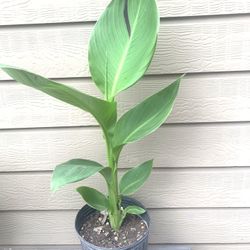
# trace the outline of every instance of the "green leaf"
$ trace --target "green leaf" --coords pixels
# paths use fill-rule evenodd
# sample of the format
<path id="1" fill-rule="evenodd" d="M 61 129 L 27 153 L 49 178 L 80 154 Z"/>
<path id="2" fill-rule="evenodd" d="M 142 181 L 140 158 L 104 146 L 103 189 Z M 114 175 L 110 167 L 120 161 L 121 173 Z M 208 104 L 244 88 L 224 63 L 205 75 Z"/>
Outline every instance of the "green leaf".
<path id="1" fill-rule="evenodd" d="M 137 215 L 142 214 L 146 212 L 145 209 L 142 208 L 138 206 L 132 205 L 134 206 L 129 206 L 124 209 L 124 213 L 126 214 L 130 213 L 128 214 L 132 214 Z"/>
<path id="2" fill-rule="evenodd" d="M 104 178 L 105 179 L 107 184 L 109 185 L 111 182 L 112 175 L 112 171 L 110 167 L 106 167 L 99 171 L 99 172 Z"/>
<path id="3" fill-rule="evenodd" d="M 77 188 L 77 190 L 88 205 L 92 207 L 97 210 L 101 211 L 109 209 L 108 208 L 108 201 L 105 195 L 104 195 L 98 191 L 96 189 L 84 186 Z"/>
<path id="4" fill-rule="evenodd" d="M 121 195 L 130 195 L 136 192 L 144 183 L 148 178 L 151 172 L 153 163 L 153 160 L 149 160 L 151 161 L 147 161 L 140 165 L 127 171 L 122 177 L 120 181 L 119 187 Z"/>
<path id="5" fill-rule="evenodd" d="M 97 86 L 105 95 L 108 100 L 112 100 L 116 94 L 136 83 L 143 75 L 146 71 L 150 63 L 154 53 L 156 44 L 159 25 L 159 19 L 157 7 L 155 0 L 112 0 L 96 24 L 91 36 L 89 46 L 89 64 L 92 77 Z"/>
<path id="6" fill-rule="evenodd" d="M 127 214 L 131 214 L 138 215 L 142 214 L 146 212 L 145 209 L 142 208 L 138 206 L 132 205 L 133 206 L 129 206 L 124 209 L 122 215 L 122 221 L 124 220 Z"/>
<path id="7" fill-rule="evenodd" d="M 176 96 L 178 91 L 181 78 L 179 78 L 173 83 L 159 92 L 148 98 L 141 103 L 136 106 L 123 115 L 118 121 L 115 127 L 114 131 L 114 135 L 113 142 L 114 146 L 118 146 L 133 142 L 143 138 L 153 132 L 162 125 L 171 112 L 173 107 Z"/>
<path id="8" fill-rule="evenodd" d="M 104 168 L 103 166 L 96 162 L 88 160 L 80 159 L 73 159 L 57 166 L 54 171 L 53 174 L 51 184 L 51 189 L 54 191 L 58 190 L 61 187 L 67 184 L 73 183 L 78 181 L 83 180 L 95 174 Z"/>
<path id="9" fill-rule="evenodd" d="M 11 77 L 15 80 L 25 85 L 32 87 L 45 93 L 60 100 L 77 107 L 92 114 L 100 124 L 102 127 L 107 129 L 112 126 L 116 120 L 116 103 L 114 102 L 110 103 L 83 93 L 75 89 L 48 79 L 36 74 L 29 72 L 28 71 L 10 66 L 0 64 L 0 68 L 4 71 Z"/>

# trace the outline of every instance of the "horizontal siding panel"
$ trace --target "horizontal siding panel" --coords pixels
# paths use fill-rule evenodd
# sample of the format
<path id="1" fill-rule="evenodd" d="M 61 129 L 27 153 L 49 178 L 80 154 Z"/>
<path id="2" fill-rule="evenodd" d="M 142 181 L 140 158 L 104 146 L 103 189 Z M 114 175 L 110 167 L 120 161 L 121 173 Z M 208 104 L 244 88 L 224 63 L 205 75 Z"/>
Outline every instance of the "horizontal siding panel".
<path id="1" fill-rule="evenodd" d="M 170 244 L 189 243 L 250 243 L 250 237 L 249 231 L 250 225 L 250 209 L 173 209 L 167 210 L 162 209 L 158 210 L 150 210 L 152 224 L 151 229 L 150 243 L 166 243 Z M 2 245 L 10 244 L 19 245 L 45 244 L 79 244 L 74 229 L 74 219 L 77 211 L 51 211 L 35 212 L 27 211 L 21 212 L 8 212 L 0 213 L 0 219 L 1 223 L 0 232 L 0 241 Z"/>
<path id="2" fill-rule="evenodd" d="M 250 250 L 250 244 L 219 244 L 221 245 L 216 244 L 206 245 L 208 244 L 204 244 L 202 245 L 199 244 L 195 245 L 191 245 L 191 249 L 194 250 L 225 250 Z M 51 250 L 53 250 L 52 248 Z"/>
<path id="3" fill-rule="evenodd" d="M 161 245 L 156 245 L 152 244 L 148 246 L 148 249 L 151 250 L 201 250 L 250 250 L 250 244 L 198 244 L 186 246 L 184 245 L 185 246 L 169 245 L 165 244 Z M 76 245 L 63 245 L 65 246 L 60 245 L 60 246 L 6 246 L 0 247 L 0 250 L 10 250 L 9 248 L 11 247 L 11 250 L 80 250 L 80 246 Z"/>
<path id="4" fill-rule="evenodd" d="M 186 246 L 169 245 L 165 244 L 161 245 L 152 245 L 152 244 L 148 246 L 148 249 L 151 250 L 201 250 L 250 250 L 250 244 L 198 244 Z M 80 246 L 74 245 L 67 245 L 61 246 L 62 245 L 58 246 L 11 246 L 11 250 L 81 250 Z M 2 246 L 4 247 L 0 247 L 0 250 L 9 250 L 10 246 Z"/>
<path id="5" fill-rule="evenodd" d="M 36 5 L 32 0 L 27 1 L 21 0 L 15 0 L 11 1 L 5 0 L 1 0 L 1 8 L 0 25 L 26 24 L 47 23 L 72 22 L 95 21 L 100 15 L 110 1 L 108 0 L 97 0 L 93 1 L 89 0 L 73 0 L 69 1 L 63 0 L 56 0 L 52 1 L 48 0 L 42 0 L 36 1 Z M 162 0 L 158 0 L 158 4 L 161 17 L 174 17 L 189 16 L 212 15 L 235 14 L 250 12 L 250 4 L 248 0 L 232 0 L 228 1 L 218 0 L 208 0 L 205 2 L 201 0 L 167 0 L 169 1 Z"/>
<path id="6" fill-rule="evenodd" d="M 161 245 L 152 245 L 152 244 L 148 246 L 148 250 L 226 250 L 250 250 L 250 244 L 198 244 L 186 246 L 169 245 L 165 244 Z M 66 245 L 62 246 L 11 246 L 11 250 L 81 250 L 80 246 L 74 245 Z M 10 246 L 2 246 L 4 247 L 0 247 L 0 250 L 9 250 Z"/>
<path id="7" fill-rule="evenodd" d="M 250 139 L 249 141 L 250 128 L 250 124 L 229 124 L 211 125 L 207 124 L 203 126 L 197 125 L 164 126 L 155 133 L 149 136 L 144 140 L 127 146 L 122 153 L 121 158 L 121 167 L 131 167 L 146 160 L 151 158 L 155 159 L 154 167 L 189 167 L 246 166 L 250 166 Z M 72 129 L 59 129 L 11 131 L 2 131 L 0 134 L 0 157 L 1 161 L 0 166 L 1 171 L 25 171 L 48 170 L 53 169 L 55 165 L 73 158 L 79 158 L 94 159 L 105 164 L 105 148 L 101 133 L 98 128 L 76 128 Z"/>
<path id="8" fill-rule="evenodd" d="M 250 189 L 250 169 L 209 169 L 161 170 L 155 169 L 149 179 L 143 187 L 135 196 L 139 200 L 148 208 L 170 208 L 193 207 L 250 207 L 250 201 L 249 197 Z M 74 191 L 75 187 L 83 185 L 91 186 L 103 191 L 107 189 L 101 176 L 92 177 L 85 181 L 63 189 L 54 194 L 50 190 L 50 185 L 51 173 L 39 173 L 37 174 L 1 174 L 0 191 L 1 189 L 0 198 L 1 202 L 0 206 L 0 210 L 49 210 L 72 209 L 78 209 L 83 205 L 83 201 L 79 194 Z"/>
<path id="9" fill-rule="evenodd" d="M 249 15 L 228 20 L 222 20 L 220 19 L 191 21 L 181 20 L 180 22 L 170 21 L 172 22 L 163 21 L 161 25 L 158 44 L 155 56 L 148 72 L 150 74 L 156 74 L 197 72 L 244 71 L 249 70 L 250 66 L 250 27 L 249 25 L 250 19 Z M 34 27 L 5 29 L 0 30 L 0 57 L 2 63 L 19 66 L 44 75 L 48 77 L 56 77 L 60 78 L 69 77 L 84 77 L 89 76 L 87 57 L 87 46 L 90 32 L 93 27 L 92 23 L 72 25 L 43 27 Z M 10 78 L 1 72 L 0 77 L 2 81 Z"/>
<path id="10" fill-rule="evenodd" d="M 187 75 L 183 80 L 173 113 L 168 119 L 168 123 L 216 122 L 250 121 L 250 74 L 229 74 Z M 0 128 L 5 129 L 12 128 L 47 127 L 70 126 L 83 126 L 96 125 L 95 120 L 87 113 L 56 100 L 44 94 L 20 84 L 15 84 L 8 82 L 2 82 L 0 85 Z M 147 97 L 166 86 L 170 82 L 174 80 L 174 77 L 164 76 L 147 76 L 139 84 L 118 96 L 119 108 L 120 115 Z M 65 84 L 69 85 L 95 96 L 100 96 L 94 84 L 88 79 L 61 80 Z"/>
<path id="11" fill-rule="evenodd" d="M 78 245 L 69 245 L 51 246 L 43 246 L 39 245 L 41 246 L 11 246 L 11 248 L 12 249 L 8 249 L 10 248 L 10 246 L 0 246 L 0 250 L 76 250 L 81 250 L 81 247 Z M 190 247 L 180 246 L 176 246 L 158 245 L 149 245 L 148 248 L 148 250 L 191 250 Z M 245 248 L 242 249 L 245 250 Z M 229 250 L 231 250 L 230 248 Z"/>

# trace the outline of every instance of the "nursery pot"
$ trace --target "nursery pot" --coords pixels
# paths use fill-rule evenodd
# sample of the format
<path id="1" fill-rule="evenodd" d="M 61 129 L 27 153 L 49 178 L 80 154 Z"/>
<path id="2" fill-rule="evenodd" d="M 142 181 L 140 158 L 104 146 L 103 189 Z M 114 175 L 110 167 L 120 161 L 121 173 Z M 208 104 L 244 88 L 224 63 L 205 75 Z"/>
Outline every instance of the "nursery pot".
<path id="1" fill-rule="evenodd" d="M 117 250 L 146 250 L 148 245 L 149 226 L 150 220 L 149 216 L 147 212 L 138 216 L 144 221 L 147 226 L 147 231 L 145 235 L 138 241 L 134 242 L 134 243 L 127 246 L 116 248 L 107 248 L 93 245 L 93 244 L 87 241 L 83 238 L 81 237 L 80 232 L 82 225 L 87 221 L 89 216 L 97 211 L 86 204 L 85 206 L 81 208 L 77 214 L 75 222 L 75 228 L 76 230 L 81 243 L 82 249 L 83 250 L 110 250 L 108 249 Z M 123 197 L 122 201 L 122 205 L 124 208 L 131 205 L 136 205 L 141 207 L 145 209 L 146 210 L 141 203 L 134 199 L 129 197 Z"/>

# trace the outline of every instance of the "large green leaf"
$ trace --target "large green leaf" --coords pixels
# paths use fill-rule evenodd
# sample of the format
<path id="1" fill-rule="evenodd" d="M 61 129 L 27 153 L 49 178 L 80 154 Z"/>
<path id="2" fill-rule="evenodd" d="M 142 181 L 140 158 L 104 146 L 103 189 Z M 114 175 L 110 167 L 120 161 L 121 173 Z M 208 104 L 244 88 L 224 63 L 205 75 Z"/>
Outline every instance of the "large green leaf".
<path id="1" fill-rule="evenodd" d="M 151 161 L 147 161 L 140 165 L 127 171 L 122 177 L 119 184 L 120 193 L 123 195 L 130 195 L 136 192 L 144 183 L 148 178 L 151 172 L 153 163 L 153 160 L 149 160 Z"/>
<path id="2" fill-rule="evenodd" d="M 84 186 L 77 188 L 77 190 L 85 201 L 92 207 L 100 211 L 103 211 L 108 209 L 108 200 L 105 195 L 104 195 L 98 191 L 96 189 Z"/>
<path id="3" fill-rule="evenodd" d="M 91 36 L 89 46 L 89 64 L 92 77 L 98 87 L 105 95 L 109 101 L 119 92 L 131 86 L 141 78 L 147 69 L 150 63 L 155 50 L 156 43 L 159 24 L 159 19 L 158 12 L 155 0 L 112 0 L 96 24 Z"/>
<path id="4" fill-rule="evenodd" d="M 93 175 L 103 169 L 105 168 L 100 164 L 96 162 L 88 160 L 82 159 L 73 159 L 57 166 L 54 171 L 53 174 L 51 184 L 51 189 L 54 191 L 58 190 L 61 187 L 67 184 L 68 184 L 82 180 L 83 180 Z"/>
<path id="5" fill-rule="evenodd" d="M 104 128 L 109 128 L 115 122 L 116 118 L 116 103 L 112 102 L 107 102 L 103 100 L 90 96 L 70 87 L 64 85 L 45 78 L 39 75 L 29 72 L 28 71 L 10 66 L 0 64 L 0 68 L 4 71 L 11 77 L 15 80 L 25 85 L 32 87 L 45 93 L 69 104 L 73 105 L 86 111 L 92 114 L 100 124 Z"/>
<path id="6" fill-rule="evenodd" d="M 173 83 L 159 92 L 148 98 L 141 103 L 136 106 L 123 115 L 118 121 L 115 127 L 114 134 L 113 142 L 114 146 L 118 146 L 122 145 L 139 140 L 151 133 L 155 131 L 166 119 L 171 112 L 173 107 L 176 96 L 178 91 L 181 78 L 179 78 Z"/>

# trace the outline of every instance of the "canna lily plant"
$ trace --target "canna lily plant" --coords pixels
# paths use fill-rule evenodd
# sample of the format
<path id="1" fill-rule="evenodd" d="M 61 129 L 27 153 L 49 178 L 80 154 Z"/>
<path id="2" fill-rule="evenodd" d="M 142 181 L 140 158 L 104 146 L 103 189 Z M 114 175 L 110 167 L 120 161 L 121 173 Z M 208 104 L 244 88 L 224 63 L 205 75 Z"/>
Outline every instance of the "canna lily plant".
<path id="1" fill-rule="evenodd" d="M 19 68 L 0 64 L 0 68 L 15 80 L 23 84 L 34 88 L 60 100 L 77 107 L 93 115 L 102 130 L 107 150 L 107 162 L 105 166 L 92 160 L 82 159 L 73 159 L 57 166 L 54 171 L 51 182 L 51 187 L 54 192 L 67 184 L 81 181 L 97 173 L 103 176 L 107 185 L 108 195 L 104 194 L 92 187 L 82 186 L 76 189 L 84 200 L 92 207 L 100 211 L 106 211 L 112 228 L 118 231 L 127 214 L 141 214 L 145 212 L 143 208 L 136 206 L 128 206 L 124 210 L 121 206 L 122 197 L 132 195 L 143 185 L 151 173 L 153 161 L 149 160 L 129 170 L 118 181 L 118 170 L 119 156 L 126 145 L 142 139 L 160 127 L 171 113 L 178 90 L 181 77 L 171 84 L 157 93 L 149 97 L 125 113 L 118 120 L 116 96 L 121 92 L 134 85 L 145 73 L 149 66 L 155 51 L 159 26 L 159 16 L 155 0 L 112 0 L 96 24 L 90 38 L 88 54 L 89 66 L 92 79 L 103 95 L 103 99 L 91 96 L 72 88 Z"/>

